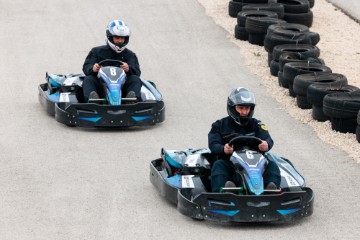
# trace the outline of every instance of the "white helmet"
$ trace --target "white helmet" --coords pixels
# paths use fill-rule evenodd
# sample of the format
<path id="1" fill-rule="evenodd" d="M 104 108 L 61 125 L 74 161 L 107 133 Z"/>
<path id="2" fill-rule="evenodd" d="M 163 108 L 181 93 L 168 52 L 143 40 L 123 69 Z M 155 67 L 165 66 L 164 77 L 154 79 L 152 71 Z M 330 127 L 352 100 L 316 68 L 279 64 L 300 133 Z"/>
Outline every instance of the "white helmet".
<path id="1" fill-rule="evenodd" d="M 118 53 L 122 52 L 125 48 L 129 41 L 130 35 L 130 29 L 124 21 L 120 20 L 115 20 L 111 22 L 110 22 L 107 27 L 106 32 L 107 39 L 106 40 L 107 45 L 116 52 Z M 120 44 L 115 44 L 113 41 L 113 36 L 125 37 L 125 42 Z"/>

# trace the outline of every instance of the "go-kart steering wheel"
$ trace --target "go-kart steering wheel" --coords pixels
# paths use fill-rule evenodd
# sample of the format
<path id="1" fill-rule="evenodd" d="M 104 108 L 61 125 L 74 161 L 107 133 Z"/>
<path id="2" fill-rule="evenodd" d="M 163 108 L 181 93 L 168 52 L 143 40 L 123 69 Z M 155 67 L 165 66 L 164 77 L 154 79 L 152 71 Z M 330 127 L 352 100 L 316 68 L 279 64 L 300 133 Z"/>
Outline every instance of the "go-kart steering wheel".
<path id="1" fill-rule="evenodd" d="M 121 66 L 123 63 L 123 62 L 119 60 L 109 59 L 105 59 L 101 61 L 98 63 L 101 67 L 102 63 L 107 62 L 115 62 L 120 63 Z"/>
<path id="2" fill-rule="evenodd" d="M 239 150 L 248 149 L 258 151 L 260 151 L 258 147 L 258 145 L 262 143 L 263 139 L 262 141 L 260 138 L 252 136 L 238 136 L 231 139 L 228 144 L 233 146 L 234 150 L 234 151 Z"/>

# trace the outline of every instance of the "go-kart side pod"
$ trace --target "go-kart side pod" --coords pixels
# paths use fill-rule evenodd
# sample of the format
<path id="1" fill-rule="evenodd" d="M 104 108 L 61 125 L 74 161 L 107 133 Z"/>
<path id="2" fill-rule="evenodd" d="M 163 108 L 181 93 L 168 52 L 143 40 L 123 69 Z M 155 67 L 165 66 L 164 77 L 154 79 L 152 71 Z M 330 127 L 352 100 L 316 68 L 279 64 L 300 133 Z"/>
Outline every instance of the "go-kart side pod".
<path id="1" fill-rule="evenodd" d="M 265 193 L 262 195 L 239 195 L 232 193 L 217 193 L 207 192 L 200 179 L 199 176 L 192 175 L 193 187 L 184 187 L 183 183 L 180 183 L 184 177 L 179 175 L 169 176 L 164 166 L 164 160 L 160 158 L 150 162 L 150 181 L 157 189 L 162 196 L 170 202 L 177 205 L 177 209 L 183 214 L 194 219 L 215 221 L 220 222 L 287 222 L 294 221 L 309 216 L 313 213 L 314 193 L 310 188 L 306 187 L 288 188 L 279 193 Z"/>

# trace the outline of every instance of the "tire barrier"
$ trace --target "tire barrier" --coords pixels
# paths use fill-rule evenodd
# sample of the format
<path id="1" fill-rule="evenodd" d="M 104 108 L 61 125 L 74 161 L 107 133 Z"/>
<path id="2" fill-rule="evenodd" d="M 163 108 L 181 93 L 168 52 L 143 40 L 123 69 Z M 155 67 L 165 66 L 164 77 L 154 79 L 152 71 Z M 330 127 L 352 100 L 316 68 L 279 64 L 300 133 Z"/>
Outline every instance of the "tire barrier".
<path id="1" fill-rule="evenodd" d="M 293 62 L 292 62 L 285 64 L 283 70 L 283 75 L 284 79 L 288 82 L 289 95 L 293 97 L 297 97 L 296 96 L 293 90 L 293 83 L 296 76 L 301 74 L 310 73 L 323 73 L 328 72 L 326 73 L 331 73 L 332 71 L 329 67 L 316 63 Z"/>
<path id="2" fill-rule="evenodd" d="M 325 84 L 330 87 L 333 86 L 342 86 L 347 85 L 348 82 L 346 77 L 344 75 L 335 73 L 320 73 L 314 72 L 316 73 L 311 73 L 298 75 L 294 78 L 293 87 L 294 92 L 296 96 L 297 106 L 302 109 L 310 109 L 312 108 L 312 104 L 308 101 L 307 96 L 307 90 L 310 85 L 316 83 L 321 83 Z"/>
<path id="3" fill-rule="evenodd" d="M 284 53 L 292 53 L 295 55 L 288 55 L 299 59 L 295 61 L 297 62 L 306 62 L 311 61 L 309 62 L 323 63 L 317 58 L 320 54 L 320 49 L 315 46 L 313 46 L 309 44 L 282 44 L 274 47 L 271 55 L 270 68 L 270 73 L 274 76 L 278 76 L 278 71 L 283 71 L 283 67 L 286 62 L 293 62 L 289 60 L 288 59 L 283 61 L 280 65 L 280 56 Z"/>
<path id="4" fill-rule="evenodd" d="M 311 27 L 313 22 L 313 13 L 314 12 L 310 11 L 306 13 L 284 13 L 284 20 L 285 20 L 289 23 L 293 23 L 302 24 L 306 26 Z"/>
<path id="5" fill-rule="evenodd" d="M 325 64 L 324 60 L 320 58 L 307 56 L 302 54 L 303 53 L 291 52 L 285 52 L 281 54 L 278 61 L 279 61 L 279 71 L 283 71 L 283 67 L 286 63 L 291 62 L 309 62 L 318 63 L 324 65 L 326 65 Z"/>
<path id="6" fill-rule="evenodd" d="M 311 27 L 313 22 L 313 14 L 311 10 L 310 9 L 310 2 L 307 0 L 278 0 L 277 2 L 284 5 L 284 20 L 285 20 L 289 23 L 294 23 L 301 24 L 306 26 Z"/>
<path id="7" fill-rule="evenodd" d="M 246 40 L 253 44 L 263 46 L 268 55 L 268 64 L 272 76 L 277 76 L 279 86 L 289 89 L 289 95 L 296 98 L 297 106 L 302 109 L 312 109 L 312 119 L 323 122 L 329 120 L 334 131 L 356 133 L 356 139 L 360 144 L 360 90 L 357 86 L 348 85 L 347 78 L 339 73 L 333 73 L 320 56 L 320 49 L 315 46 L 320 40 L 320 35 L 309 30 L 313 21 L 313 14 L 311 10 L 314 6 L 316 0 L 273 0 L 261 2 L 263 0 L 232 0 L 229 4 L 229 11 L 237 6 L 238 10 L 232 17 L 237 17 L 237 23 L 235 27 L 235 37 L 242 40 Z M 271 12 L 277 15 L 264 15 L 264 12 Z"/>
<path id="8" fill-rule="evenodd" d="M 308 0 L 277 0 L 277 3 L 279 3 L 283 5 L 284 7 L 284 11 L 287 13 L 305 13 L 309 12 L 310 8 L 310 6 Z"/>
<path id="9" fill-rule="evenodd" d="M 237 15 L 242 9 L 245 5 L 252 4 L 263 4 L 268 2 L 268 0 L 231 0 L 229 3 L 228 8 L 228 12 L 229 16 L 234 18 L 238 16 Z"/>
<path id="10" fill-rule="evenodd" d="M 320 37 L 318 33 L 310 32 L 308 27 L 300 24 L 286 23 L 281 24 L 274 24 L 269 26 L 267 33 L 264 40 L 264 47 L 267 52 L 272 52 L 274 47 L 278 45 L 287 44 L 307 44 L 315 46 L 320 40 Z"/>
<path id="11" fill-rule="evenodd" d="M 283 5 L 279 3 L 268 3 L 264 4 L 249 4 L 245 5 L 242 9 L 242 11 L 253 10 L 260 10 L 271 11 L 277 13 L 279 19 L 283 19 L 285 11 L 284 10 L 284 5 Z"/>
<path id="12" fill-rule="evenodd" d="M 355 90 L 357 91 L 338 93 L 332 93 L 325 96 L 323 102 L 323 111 L 326 116 L 330 117 L 331 121 L 331 126 L 333 130 L 338 131 L 344 133 L 356 133 L 356 129 L 358 125 L 357 120 L 357 116 L 360 109 L 360 90 Z"/>
<path id="13" fill-rule="evenodd" d="M 359 90 L 359 88 L 351 85 L 341 85 L 343 84 L 338 85 L 333 83 L 326 82 L 323 82 L 319 83 L 314 83 L 309 86 L 307 90 L 307 99 L 310 104 L 312 104 L 312 118 L 315 120 L 322 122 L 329 120 L 331 119 L 323 113 L 323 100 L 325 96 L 332 93 L 341 92 L 351 92 Z"/>
<path id="14" fill-rule="evenodd" d="M 264 17 L 278 19 L 278 15 L 274 12 L 261 10 L 250 10 L 248 11 L 240 11 L 237 15 L 237 28 L 235 25 L 235 38 L 242 40 L 248 40 L 249 38 L 249 34 L 246 29 L 246 26 L 247 18 L 252 17 Z M 253 42 L 263 42 L 260 37 L 256 37 L 252 36 Z M 257 34 L 252 34 L 255 35 L 259 35 Z"/>
<path id="15" fill-rule="evenodd" d="M 276 19 L 278 19 L 278 15 L 274 12 L 262 10 L 249 10 L 247 11 L 242 11 L 238 13 L 237 18 L 237 23 L 240 27 L 241 26 L 245 27 L 247 17 L 268 17 Z"/>

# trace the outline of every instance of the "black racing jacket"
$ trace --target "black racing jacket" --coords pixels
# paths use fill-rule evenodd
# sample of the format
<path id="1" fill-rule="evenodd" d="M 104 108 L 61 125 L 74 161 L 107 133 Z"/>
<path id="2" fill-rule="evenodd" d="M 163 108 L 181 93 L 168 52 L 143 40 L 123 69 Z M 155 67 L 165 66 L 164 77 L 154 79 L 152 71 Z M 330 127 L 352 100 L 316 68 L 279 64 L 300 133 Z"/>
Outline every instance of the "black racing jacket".
<path id="1" fill-rule="evenodd" d="M 141 72 L 139 63 L 136 54 L 130 50 L 126 48 L 120 53 L 117 53 L 108 46 L 106 44 L 102 46 L 94 47 L 89 53 L 84 62 L 83 67 L 83 71 L 85 75 L 97 75 L 97 73 L 94 73 L 92 69 L 94 64 L 106 59 L 119 60 L 125 62 L 129 65 L 129 70 L 126 75 L 135 75 L 140 76 Z M 120 66 L 115 62 L 104 62 L 103 66 Z"/>
<path id="2" fill-rule="evenodd" d="M 270 150 L 274 144 L 272 139 L 267 129 L 263 123 L 255 118 L 251 118 L 247 124 L 243 126 L 238 124 L 229 116 L 228 116 L 213 123 L 210 131 L 208 135 L 208 144 L 212 154 L 214 160 L 221 159 L 228 160 L 231 155 L 225 154 L 224 149 L 224 145 L 230 141 L 234 135 L 254 136 L 266 141 L 268 144 Z"/>

